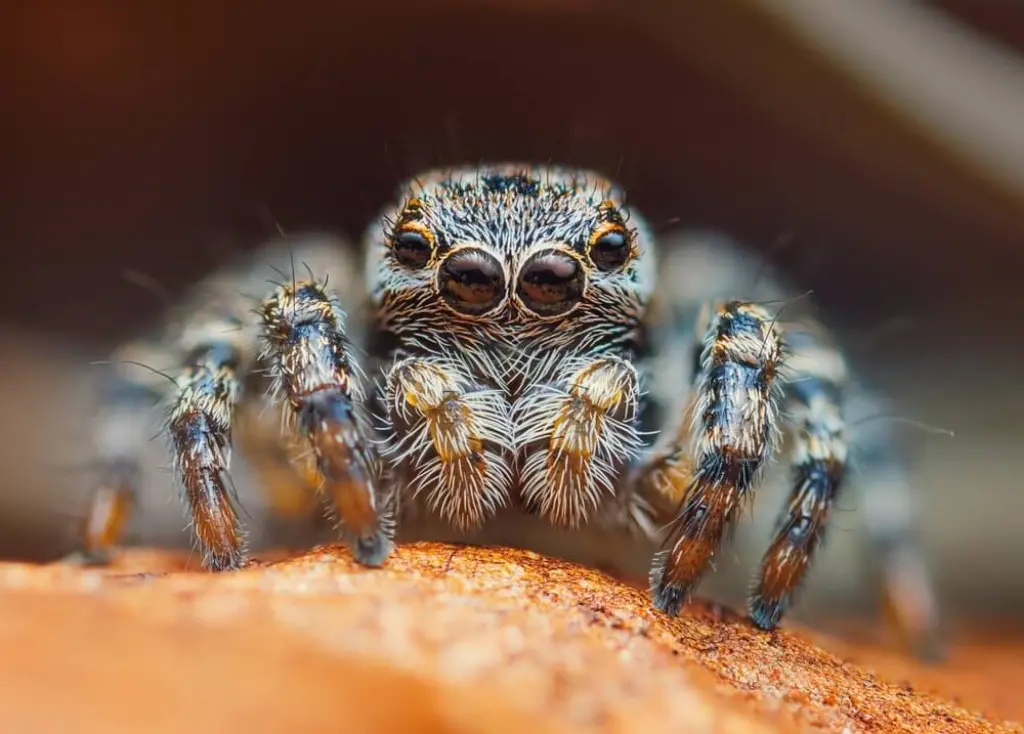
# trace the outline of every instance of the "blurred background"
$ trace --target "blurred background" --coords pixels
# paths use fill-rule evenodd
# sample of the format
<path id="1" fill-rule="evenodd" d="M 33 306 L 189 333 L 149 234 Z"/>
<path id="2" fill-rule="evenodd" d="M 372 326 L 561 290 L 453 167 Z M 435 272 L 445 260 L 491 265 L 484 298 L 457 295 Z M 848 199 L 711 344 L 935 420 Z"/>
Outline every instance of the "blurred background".
<path id="1" fill-rule="evenodd" d="M 424 167 L 484 159 L 534 159 L 595 167 L 619 178 L 654 224 L 723 230 L 768 259 L 803 288 L 812 288 L 829 322 L 847 340 L 856 366 L 894 399 L 899 414 L 956 432 L 955 438 L 919 433 L 913 458 L 919 534 L 948 616 L 1019 616 L 1024 607 L 1024 500 L 1014 452 L 1024 436 L 1021 325 L 1024 314 L 1024 4 L 993 0 L 903 1 L 735 0 L 712 3 L 527 0 L 344 3 L 290 2 L 139 4 L 38 0 L 6 7 L 3 42 L 0 195 L 0 405 L 0 554 L 8 558 L 53 559 L 71 550 L 92 489 L 86 472 L 97 375 L 90 361 L 105 358 L 118 341 L 152 326 L 164 304 L 161 297 L 123 277 L 126 269 L 145 273 L 174 295 L 215 266 L 283 229 L 327 229 L 357 236 L 402 177 Z M 843 496 L 822 561 L 812 572 L 797 614 L 819 619 L 834 608 L 873 610 L 877 570 L 867 549 L 856 493 Z M 741 596 L 785 490 L 761 491 L 754 514 L 707 584 L 727 600 Z M 188 547 L 183 515 L 165 470 L 156 471 L 130 527 L 131 540 Z M 256 543 L 281 543 L 261 510 L 262 497 L 240 479 Z"/>

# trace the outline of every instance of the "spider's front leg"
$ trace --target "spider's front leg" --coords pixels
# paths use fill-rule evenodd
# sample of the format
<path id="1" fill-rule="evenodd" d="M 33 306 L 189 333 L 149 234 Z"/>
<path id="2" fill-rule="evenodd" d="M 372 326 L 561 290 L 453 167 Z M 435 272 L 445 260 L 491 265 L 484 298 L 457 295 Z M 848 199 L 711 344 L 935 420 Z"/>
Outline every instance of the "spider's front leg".
<path id="1" fill-rule="evenodd" d="M 383 386 L 386 428 L 385 452 L 413 497 L 426 490 L 428 507 L 462 532 L 475 529 L 509 501 L 512 481 L 511 455 L 512 443 L 508 404 L 502 392 L 475 384 L 464 367 L 455 360 L 432 357 L 408 357 L 395 362 L 387 372 Z"/>
<path id="2" fill-rule="evenodd" d="M 361 376 L 352 357 L 352 349 L 346 336 L 343 311 L 337 298 L 322 282 L 312 278 L 278 286 L 260 307 L 261 360 L 268 366 L 272 380 L 271 397 L 286 399 L 288 423 L 307 443 L 316 460 L 316 466 L 339 522 L 340 530 L 348 542 L 357 561 L 365 565 L 380 565 L 390 552 L 392 528 L 381 510 L 380 468 L 362 411 L 363 395 Z"/>
<path id="3" fill-rule="evenodd" d="M 748 498 L 778 442 L 778 414 L 781 397 L 780 372 L 783 360 L 782 338 L 771 316 L 757 304 L 733 301 L 702 311 L 693 399 L 687 409 L 692 415 L 692 425 L 683 422 L 638 470 L 640 493 L 662 507 L 676 503 L 677 509 L 666 539 L 669 548 L 657 553 L 651 575 L 652 594 L 657 608 L 676 615 L 713 557 L 727 529 L 732 526 L 744 500 Z"/>
<path id="4" fill-rule="evenodd" d="M 186 325 L 179 338 L 185 354 L 183 367 L 176 381 L 177 387 L 172 399 L 166 428 L 171 439 L 174 470 L 182 484 L 191 516 L 193 528 L 203 553 L 204 565 L 211 570 L 237 569 L 244 565 L 246 558 L 245 540 L 233 502 L 233 487 L 230 491 L 228 474 L 232 445 L 232 433 L 237 405 L 242 392 L 242 381 L 250 360 L 248 349 L 251 339 L 244 329 L 244 311 L 239 308 L 216 305 L 197 314 Z"/>
<path id="5" fill-rule="evenodd" d="M 614 495 L 624 470 L 638 455 L 642 443 L 636 423 L 640 389 L 637 371 L 629 361 L 616 356 L 568 360 L 554 383 L 538 385 L 526 392 L 516 405 L 517 446 L 522 457 L 522 499 L 527 507 L 536 511 L 554 525 L 572 528 L 582 525 L 599 510 L 604 500 Z"/>
<path id="6" fill-rule="evenodd" d="M 751 618 L 756 625 L 764 629 L 775 628 L 788 607 L 822 540 L 834 502 L 846 475 L 848 454 L 842 405 L 848 376 L 845 362 L 840 353 L 823 338 L 825 334 L 793 325 L 786 332 L 787 354 L 787 408 L 793 435 L 792 463 L 793 481 L 787 505 L 779 516 L 772 542 L 764 556 L 750 595 L 748 606 Z"/>

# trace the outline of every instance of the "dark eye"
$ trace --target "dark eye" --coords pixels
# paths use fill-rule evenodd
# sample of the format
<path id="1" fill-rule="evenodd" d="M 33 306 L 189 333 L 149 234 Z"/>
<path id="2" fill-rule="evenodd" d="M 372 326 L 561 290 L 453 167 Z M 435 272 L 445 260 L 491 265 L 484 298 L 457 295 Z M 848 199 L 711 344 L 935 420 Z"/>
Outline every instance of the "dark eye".
<path id="1" fill-rule="evenodd" d="M 402 265 L 412 268 L 424 268 L 429 262 L 432 255 L 432 239 L 428 232 L 419 228 L 404 228 L 394 235 L 391 248 L 396 259 Z"/>
<path id="2" fill-rule="evenodd" d="M 626 231 L 618 227 L 613 227 L 598 233 L 592 239 L 590 247 L 590 256 L 592 261 L 600 270 L 607 271 L 617 270 L 623 266 L 629 258 L 631 249 L 628 235 Z"/>

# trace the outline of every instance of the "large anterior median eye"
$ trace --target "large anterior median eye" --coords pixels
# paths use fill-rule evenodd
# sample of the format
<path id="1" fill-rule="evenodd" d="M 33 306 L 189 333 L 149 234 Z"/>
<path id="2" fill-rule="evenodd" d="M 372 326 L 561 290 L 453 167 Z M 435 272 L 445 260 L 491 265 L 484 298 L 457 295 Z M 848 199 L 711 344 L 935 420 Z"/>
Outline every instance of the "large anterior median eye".
<path id="1" fill-rule="evenodd" d="M 576 307 L 582 300 L 586 286 L 586 276 L 583 266 L 569 253 L 553 249 L 536 252 L 523 264 L 519 272 L 516 293 L 522 305 L 535 314 L 545 317 L 555 316 L 567 313 Z"/>
<path id="2" fill-rule="evenodd" d="M 505 299 L 505 277 L 501 263 L 492 255 L 481 249 L 473 247 L 467 247 L 453 252 L 444 259 L 438 269 L 438 288 L 442 297 L 449 306 L 460 313 L 478 316 L 493 310 Z"/>
<path id="3" fill-rule="evenodd" d="M 426 267 L 432 259 L 434 244 L 434 238 L 431 232 L 420 224 L 405 224 L 400 227 L 392 237 L 391 250 L 396 260 L 404 266 L 418 269 Z"/>
<path id="4" fill-rule="evenodd" d="M 595 266 L 603 271 L 612 271 L 621 269 L 631 257 L 632 245 L 629 232 L 619 223 L 609 223 L 601 226 L 594 232 L 590 239 L 589 251 L 590 257 Z"/>

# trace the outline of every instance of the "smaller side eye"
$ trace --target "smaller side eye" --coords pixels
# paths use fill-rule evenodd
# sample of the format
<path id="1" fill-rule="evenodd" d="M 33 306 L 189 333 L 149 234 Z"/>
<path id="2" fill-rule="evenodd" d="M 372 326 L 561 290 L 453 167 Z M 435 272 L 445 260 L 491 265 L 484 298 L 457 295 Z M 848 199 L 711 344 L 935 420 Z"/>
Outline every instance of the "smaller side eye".
<path id="1" fill-rule="evenodd" d="M 629 235 L 625 228 L 617 224 L 603 226 L 595 231 L 590 240 L 590 257 L 595 266 L 604 271 L 613 271 L 622 268 L 630 258 L 632 248 Z"/>
<path id="2" fill-rule="evenodd" d="M 404 266 L 417 269 L 426 267 L 432 258 L 433 250 L 433 236 L 427 229 L 421 226 L 404 225 L 392 238 L 391 247 L 392 252 L 397 261 Z"/>

